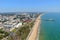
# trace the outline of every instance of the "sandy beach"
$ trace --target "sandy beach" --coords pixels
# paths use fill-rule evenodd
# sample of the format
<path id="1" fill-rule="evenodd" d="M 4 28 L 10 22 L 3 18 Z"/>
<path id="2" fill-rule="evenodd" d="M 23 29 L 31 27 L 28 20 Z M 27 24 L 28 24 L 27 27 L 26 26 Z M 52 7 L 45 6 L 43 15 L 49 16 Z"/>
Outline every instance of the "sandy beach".
<path id="1" fill-rule="evenodd" d="M 42 15 L 39 15 L 36 20 L 32 29 L 29 37 L 27 40 L 37 40 L 38 32 L 39 25 L 41 24 L 41 20 L 40 20 Z"/>

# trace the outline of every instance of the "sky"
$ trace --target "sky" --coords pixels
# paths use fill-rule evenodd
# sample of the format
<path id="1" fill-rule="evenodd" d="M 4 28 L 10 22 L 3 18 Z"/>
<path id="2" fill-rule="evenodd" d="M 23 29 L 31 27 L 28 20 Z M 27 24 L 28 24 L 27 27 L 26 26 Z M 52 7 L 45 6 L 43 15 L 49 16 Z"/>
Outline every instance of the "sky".
<path id="1" fill-rule="evenodd" d="M 0 0 L 0 12 L 60 12 L 60 0 Z"/>

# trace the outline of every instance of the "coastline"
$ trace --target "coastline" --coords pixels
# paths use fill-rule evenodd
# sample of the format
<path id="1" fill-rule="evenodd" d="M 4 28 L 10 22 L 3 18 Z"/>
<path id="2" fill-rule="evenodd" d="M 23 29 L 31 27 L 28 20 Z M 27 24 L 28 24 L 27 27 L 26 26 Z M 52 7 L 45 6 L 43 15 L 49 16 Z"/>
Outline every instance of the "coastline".
<path id="1" fill-rule="evenodd" d="M 35 40 L 39 40 L 40 30 L 41 25 L 41 21 L 40 19 L 40 24 L 38 28 L 38 30 L 37 39 Z M 45 14 L 41 14 L 40 18 L 41 20 L 41 17 Z"/>
<path id="2" fill-rule="evenodd" d="M 33 27 L 28 36 L 26 40 L 37 40 L 38 39 L 38 35 L 39 33 L 38 32 L 38 28 L 40 31 L 39 26 L 41 24 L 41 20 L 40 20 L 42 15 L 44 14 L 42 14 L 38 16 L 35 22 Z"/>

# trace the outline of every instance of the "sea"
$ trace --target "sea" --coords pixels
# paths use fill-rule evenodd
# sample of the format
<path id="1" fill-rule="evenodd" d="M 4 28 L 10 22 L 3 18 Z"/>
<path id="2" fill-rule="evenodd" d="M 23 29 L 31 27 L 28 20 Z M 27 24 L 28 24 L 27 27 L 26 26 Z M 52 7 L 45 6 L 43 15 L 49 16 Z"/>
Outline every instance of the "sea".
<path id="1" fill-rule="evenodd" d="M 60 40 L 60 13 L 59 12 L 53 13 L 55 12 L 51 12 L 47 13 L 43 13 L 45 14 L 41 17 L 41 22 L 39 34 L 39 40 Z M 51 19 L 53 20 L 48 20 Z"/>

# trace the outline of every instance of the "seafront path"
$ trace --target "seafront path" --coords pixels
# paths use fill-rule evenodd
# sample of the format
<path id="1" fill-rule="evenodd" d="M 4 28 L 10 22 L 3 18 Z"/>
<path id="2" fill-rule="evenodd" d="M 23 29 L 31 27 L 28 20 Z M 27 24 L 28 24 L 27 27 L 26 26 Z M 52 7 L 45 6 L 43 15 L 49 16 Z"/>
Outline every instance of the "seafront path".
<path id="1" fill-rule="evenodd" d="M 40 26 L 39 25 L 41 24 L 41 20 L 40 20 L 42 15 L 42 14 L 38 16 L 35 22 L 33 27 L 28 36 L 26 40 L 37 40 L 38 34 L 38 30 Z"/>

